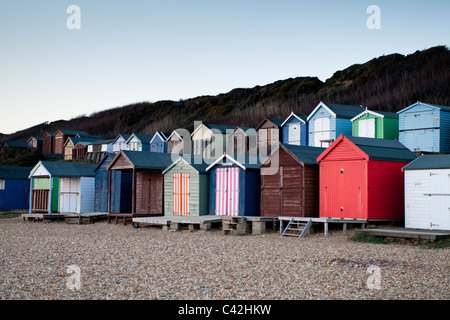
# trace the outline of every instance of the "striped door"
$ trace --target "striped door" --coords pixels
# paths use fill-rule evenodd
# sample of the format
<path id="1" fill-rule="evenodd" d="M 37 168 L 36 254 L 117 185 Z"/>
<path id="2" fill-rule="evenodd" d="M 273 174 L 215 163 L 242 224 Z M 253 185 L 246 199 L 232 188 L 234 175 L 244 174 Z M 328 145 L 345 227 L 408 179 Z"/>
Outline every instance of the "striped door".
<path id="1" fill-rule="evenodd" d="M 233 168 L 216 168 L 216 208 L 215 210 L 216 214 L 217 215 L 239 216 L 239 168 L 235 167 Z"/>
<path id="2" fill-rule="evenodd" d="M 189 216 L 189 173 L 174 173 L 173 181 L 174 191 L 174 215 L 178 215 Z"/>

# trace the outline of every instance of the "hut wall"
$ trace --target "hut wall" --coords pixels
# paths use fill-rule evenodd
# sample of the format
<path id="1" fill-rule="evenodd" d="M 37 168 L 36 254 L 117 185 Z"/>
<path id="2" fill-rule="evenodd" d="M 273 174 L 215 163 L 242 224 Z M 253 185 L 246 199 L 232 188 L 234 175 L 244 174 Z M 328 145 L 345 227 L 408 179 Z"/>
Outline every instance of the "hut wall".
<path id="1" fill-rule="evenodd" d="M 3 180 L 4 182 L 3 189 L 0 189 L 0 210 L 22 210 L 28 208 L 29 196 L 29 180 Z"/>
<path id="2" fill-rule="evenodd" d="M 161 171 L 152 170 L 150 171 L 138 171 L 136 179 L 136 213 L 141 214 L 163 214 L 163 176 Z"/>
<path id="3" fill-rule="evenodd" d="M 43 138 L 43 142 L 42 151 L 44 154 L 50 154 L 54 153 L 53 146 L 53 137 L 50 135 L 46 134 Z"/>
<path id="4" fill-rule="evenodd" d="M 49 199 L 48 195 L 50 188 L 50 178 L 33 178 L 33 189 L 32 210 L 38 212 L 48 212 L 48 199 Z M 60 182 L 59 178 L 55 177 L 53 178 L 52 195 L 52 212 L 59 212 L 59 190 Z"/>

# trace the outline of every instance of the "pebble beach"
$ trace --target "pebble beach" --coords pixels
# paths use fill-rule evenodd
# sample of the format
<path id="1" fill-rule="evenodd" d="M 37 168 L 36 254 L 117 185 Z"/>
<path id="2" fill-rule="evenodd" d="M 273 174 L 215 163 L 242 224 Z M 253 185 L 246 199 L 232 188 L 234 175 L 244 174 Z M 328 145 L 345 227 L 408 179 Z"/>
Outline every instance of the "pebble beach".
<path id="1" fill-rule="evenodd" d="M 398 243 L 380 244 L 353 242 L 344 232 L 334 231 L 327 238 L 321 232 L 312 234 L 303 239 L 281 236 L 276 232 L 261 235 L 225 236 L 219 228 L 208 231 L 166 231 L 153 227 L 134 228 L 129 224 L 125 226 L 102 221 L 87 225 L 77 225 L 62 223 L 42 223 L 22 222 L 21 218 L 0 219 L 0 300 L 206 300 L 210 299 L 241 300 L 327 300 L 344 299 L 359 300 L 446 300 L 450 298 L 449 288 L 450 270 L 450 249 L 427 249 L 422 246 Z M 72 273 L 68 272 L 70 265 L 79 268 L 79 287 L 75 288 L 69 286 Z"/>

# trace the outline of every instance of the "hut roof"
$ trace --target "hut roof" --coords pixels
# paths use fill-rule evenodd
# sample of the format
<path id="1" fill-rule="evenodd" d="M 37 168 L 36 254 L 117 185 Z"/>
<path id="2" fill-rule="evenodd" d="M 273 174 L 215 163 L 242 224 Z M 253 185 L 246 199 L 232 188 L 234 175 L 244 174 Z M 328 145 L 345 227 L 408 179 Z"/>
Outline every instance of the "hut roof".
<path id="1" fill-rule="evenodd" d="M 325 150 L 325 148 L 316 147 L 308 146 L 301 146 L 286 144 L 281 144 L 281 147 L 285 149 L 285 150 L 296 158 L 304 164 L 317 164 L 317 159 Z"/>
<path id="2" fill-rule="evenodd" d="M 222 160 L 230 161 L 235 164 L 239 166 L 245 170 L 248 169 L 259 169 L 261 162 L 265 161 L 266 160 L 265 156 L 264 158 L 260 158 L 256 156 L 240 155 L 231 155 L 224 153 L 223 155 L 216 159 L 213 163 L 208 166 L 206 170 L 208 171 L 216 165 L 220 165 Z"/>
<path id="3" fill-rule="evenodd" d="M 15 141 L 9 140 L 4 142 L 4 145 L 6 145 L 11 148 L 28 148 L 28 143 L 24 141 Z"/>
<path id="4" fill-rule="evenodd" d="M 148 169 L 163 170 L 173 163 L 172 154 L 165 153 L 151 152 L 143 152 L 123 150 L 118 154 L 116 155 L 112 162 L 108 166 L 109 170 L 120 157 L 126 157 L 129 161 L 132 166 L 130 169 L 133 167 L 136 169 Z"/>
<path id="5" fill-rule="evenodd" d="M 402 170 L 428 169 L 450 169 L 450 154 L 424 154 L 404 167 Z"/>
<path id="6" fill-rule="evenodd" d="M 9 180 L 27 180 L 30 172 L 33 168 L 29 167 L 18 167 L 4 166 L 0 166 L 0 179 Z"/>
<path id="7" fill-rule="evenodd" d="M 36 169 L 41 165 L 49 172 L 51 176 L 56 177 L 94 177 L 95 175 L 94 171 L 97 165 L 95 164 L 81 164 L 69 162 L 40 161 L 36 167 L 31 171 L 30 176 L 31 177 Z"/>
<path id="8" fill-rule="evenodd" d="M 417 156 L 397 140 L 380 139 L 348 136 L 341 135 L 334 141 L 332 145 L 325 150 L 316 161 L 319 161 L 325 157 L 338 143 L 344 140 L 348 140 L 356 146 L 367 155 L 370 159 L 374 160 L 395 161 L 402 161 L 409 162 L 417 158 Z"/>

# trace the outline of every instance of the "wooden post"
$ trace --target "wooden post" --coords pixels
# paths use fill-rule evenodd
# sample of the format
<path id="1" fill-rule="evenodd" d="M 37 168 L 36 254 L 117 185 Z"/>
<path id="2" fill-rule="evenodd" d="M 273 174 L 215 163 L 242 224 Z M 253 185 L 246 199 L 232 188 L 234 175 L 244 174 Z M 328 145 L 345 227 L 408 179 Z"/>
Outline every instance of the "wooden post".
<path id="1" fill-rule="evenodd" d="M 32 214 L 32 210 L 33 194 L 33 177 L 31 177 L 30 180 L 30 185 L 29 202 L 29 214 Z"/>
<path id="2" fill-rule="evenodd" d="M 324 223 L 324 235 L 327 236 L 328 236 L 328 223 L 326 220 Z"/>
<path id="3" fill-rule="evenodd" d="M 110 170 L 108 170 L 108 177 L 109 181 L 108 188 L 108 214 L 112 213 L 111 212 L 111 197 L 112 199 L 111 193 L 112 189 L 111 185 L 112 177 L 112 171 Z"/>
<path id="4" fill-rule="evenodd" d="M 49 211 L 49 215 L 53 214 L 52 213 L 52 199 L 53 183 L 53 178 L 51 175 L 49 178 L 50 187 L 49 188 L 49 205 L 48 203 L 49 209 L 48 209 Z"/>
<path id="5" fill-rule="evenodd" d="M 136 185 L 135 187 L 136 179 L 135 175 L 136 173 L 135 168 L 133 168 L 132 175 L 132 214 L 136 213 L 135 212 L 136 200 Z"/>

